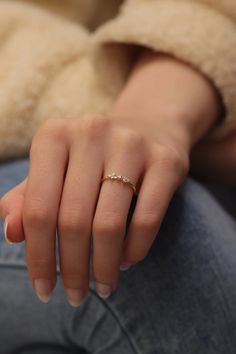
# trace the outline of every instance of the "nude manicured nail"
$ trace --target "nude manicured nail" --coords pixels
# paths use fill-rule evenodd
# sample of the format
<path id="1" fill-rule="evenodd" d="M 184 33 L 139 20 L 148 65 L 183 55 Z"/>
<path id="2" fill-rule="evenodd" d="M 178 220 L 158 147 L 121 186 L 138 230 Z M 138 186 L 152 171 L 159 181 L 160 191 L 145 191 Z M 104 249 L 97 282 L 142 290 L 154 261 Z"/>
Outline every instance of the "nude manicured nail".
<path id="1" fill-rule="evenodd" d="M 52 290 L 51 281 L 47 279 L 37 279 L 34 281 L 34 285 L 36 293 L 39 299 L 44 303 L 48 303 L 51 297 Z"/>
<path id="2" fill-rule="evenodd" d="M 121 264 L 120 269 L 121 271 L 125 271 L 129 269 L 129 268 L 134 264 L 129 262 L 125 262 Z"/>
<path id="3" fill-rule="evenodd" d="M 7 216 L 4 222 L 4 233 L 5 239 L 8 244 L 13 245 L 13 241 L 12 243 L 8 238 L 7 232 L 8 224 L 8 219 Z"/>
<path id="4" fill-rule="evenodd" d="M 71 306 L 75 307 L 79 307 L 82 302 L 83 302 L 84 296 L 83 291 L 79 290 L 80 289 L 75 289 L 67 288 L 66 290 L 68 302 L 69 302 Z"/>
<path id="5" fill-rule="evenodd" d="M 97 282 L 95 282 L 95 284 L 96 290 L 100 297 L 101 297 L 105 299 L 110 295 L 112 290 L 110 285 L 104 284 Z"/>

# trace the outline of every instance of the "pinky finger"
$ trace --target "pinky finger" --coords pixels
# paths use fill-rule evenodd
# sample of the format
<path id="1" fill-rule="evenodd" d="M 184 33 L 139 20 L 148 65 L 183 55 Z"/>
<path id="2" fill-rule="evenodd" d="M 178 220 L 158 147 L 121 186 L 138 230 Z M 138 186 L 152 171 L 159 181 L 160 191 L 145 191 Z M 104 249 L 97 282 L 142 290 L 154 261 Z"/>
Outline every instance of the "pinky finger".
<path id="1" fill-rule="evenodd" d="M 171 199 L 177 187 L 176 175 L 169 172 L 169 177 L 167 171 L 157 170 L 156 166 L 149 169 L 146 173 L 143 180 L 138 197 L 135 208 L 128 230 L 127 236 L 125 240 L 123 252 L 123 258 L 120 270 L 126 270 L 131 266 L 145 258 L 149 251 L 156 237 L 166 212 Z"/>
<path id="2" fill-rule="evenodd" d="M 22 213 L 24 197 L 25 190 L 27 179 L 26 179 L 8 192 L 1 198 L 0 203 L 0 215 L 4 221 L 4 230 L 6 242 L 10 243 L 16 243 L 24 241 L 25 239 L 24 231 L 22 221 Z"/>

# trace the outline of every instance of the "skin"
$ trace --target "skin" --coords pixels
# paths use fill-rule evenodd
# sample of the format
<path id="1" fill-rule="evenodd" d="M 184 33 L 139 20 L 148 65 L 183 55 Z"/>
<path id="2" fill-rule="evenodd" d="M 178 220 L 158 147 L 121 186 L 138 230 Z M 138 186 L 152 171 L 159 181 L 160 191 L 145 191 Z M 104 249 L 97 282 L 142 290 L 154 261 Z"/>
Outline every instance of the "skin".
<path id="1" fill-rule="evenodd" d="M 25 180 L 3 196 L 0 203 L 0 216 L 8 221 L 7 237 L 10 242 L 26 241 L 26 260 L 31 281 L 42 301 L 47 302 L 56 283 L 55 246 L 56 229 L 58 233 L 60 251 L 60 265 L 63 285 L 71 305 L 78 306 L 88 292 L 89 280 L 89 257 L 93 262 L 93 275 L 98 293 L 104 298 L 117 289 L 120 268 L 125 269 L 144 259 L 155 239 L 173 194 L 189 172 L 191 150 L 217 121 L 221 108 L 220 100 L 216 91 L 212 84 L 194 68 L 167 55 L 163 55 L 144 49 L 138 57 L 127 83 L 108 114 L 90 113 L 76 119 L 48 119 L 37 132 L 33 139 L 30 151 L 30 165 L 29 174 Z M 137 188 L 138 198 L 125 240 L 125 229 L 128 212 L 133 195 L 133 191 L 129 186 L 117 181 L 106 181 L 101 184 L 100 179 L 113 171 L 124 176 L 128 176 Z M 93 241 L 93 253 L 90 255 L 90 245 Z"/>

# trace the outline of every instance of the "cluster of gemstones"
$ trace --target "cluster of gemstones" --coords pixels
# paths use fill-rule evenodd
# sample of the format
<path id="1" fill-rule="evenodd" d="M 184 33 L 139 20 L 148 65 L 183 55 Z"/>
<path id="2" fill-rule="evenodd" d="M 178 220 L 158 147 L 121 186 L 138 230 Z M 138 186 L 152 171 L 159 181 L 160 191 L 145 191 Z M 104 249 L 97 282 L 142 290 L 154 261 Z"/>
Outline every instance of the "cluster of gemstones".
<path id="1" fill-rule="evenodd" d="M 114 179 L 122 180 L 122 181 L 127 183 L 131 183 L 130 179 L 127 177 L 119 175 L 115 175 L 117 174 L 114 172 L 113 173 L 108 175 L 109 178 Z"/>

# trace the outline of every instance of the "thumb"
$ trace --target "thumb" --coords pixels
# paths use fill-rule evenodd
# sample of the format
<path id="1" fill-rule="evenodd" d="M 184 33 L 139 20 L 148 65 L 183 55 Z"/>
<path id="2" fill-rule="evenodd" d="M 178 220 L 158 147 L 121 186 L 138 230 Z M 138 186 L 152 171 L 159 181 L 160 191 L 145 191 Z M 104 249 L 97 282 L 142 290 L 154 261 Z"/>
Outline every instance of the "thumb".
<path id="1" fill-rule="evenodd" d="M 6 241 L 9 243 L 16 243 L 24 241 L 25 239 L 24 231 L 22 221 L 22 213 L 24 197 L 26 187 L 27 179 L 16 186 L 4 195 L 0 200 L 0 216 L 4 221 L 4 229 Z"/>

